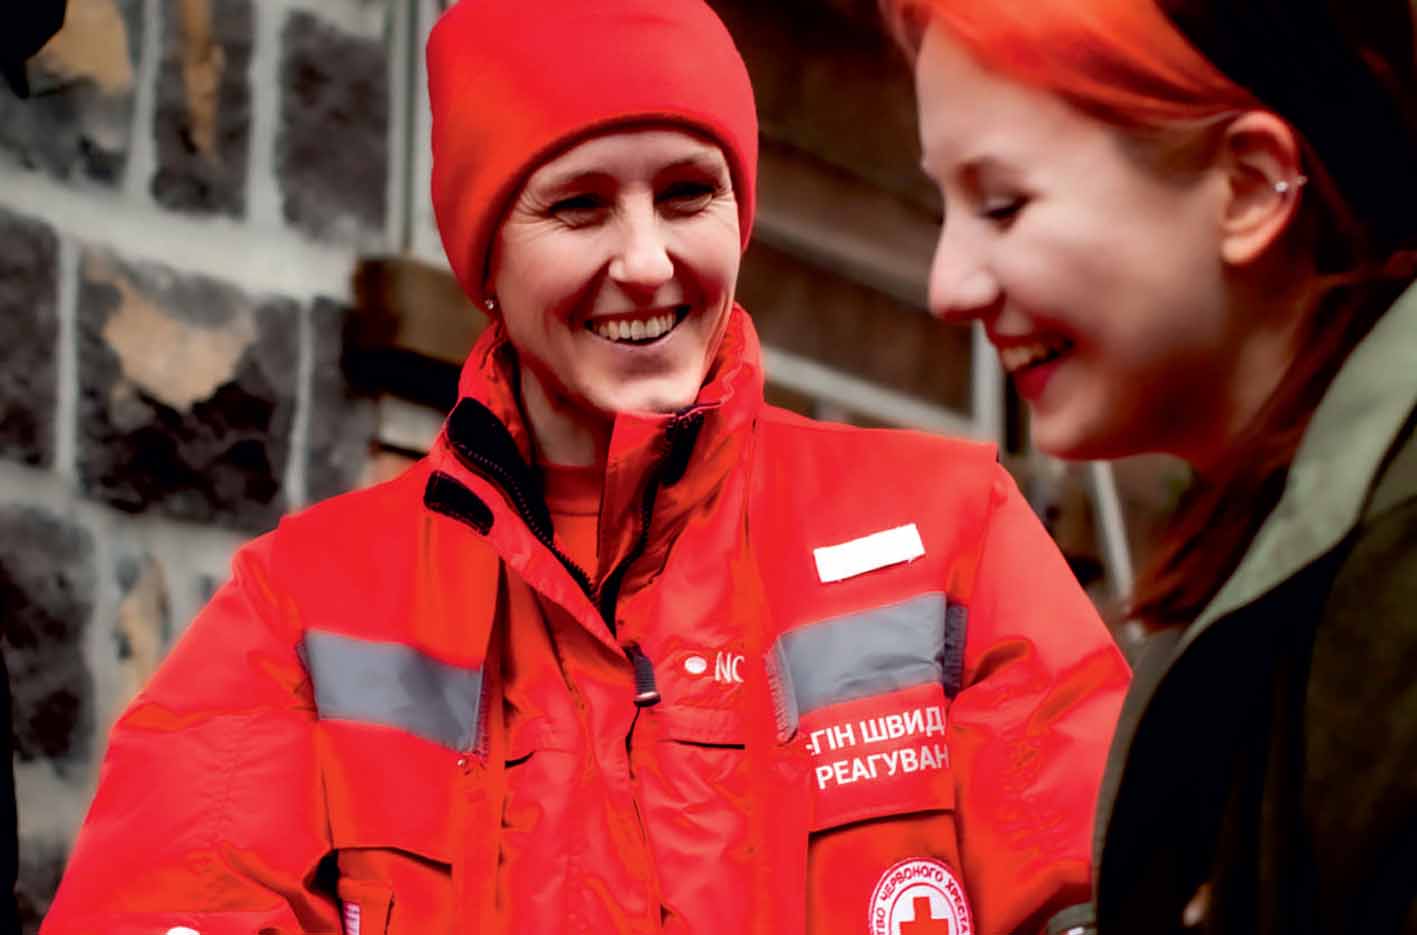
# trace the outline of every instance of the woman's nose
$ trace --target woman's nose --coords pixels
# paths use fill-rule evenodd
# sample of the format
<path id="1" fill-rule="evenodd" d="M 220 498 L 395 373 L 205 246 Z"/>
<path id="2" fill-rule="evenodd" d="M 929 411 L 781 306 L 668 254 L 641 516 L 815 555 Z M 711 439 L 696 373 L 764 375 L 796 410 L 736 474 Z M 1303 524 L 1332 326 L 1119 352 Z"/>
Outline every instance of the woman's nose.
<path id="1" fill-rule="evenodd" d="M 641 289 L 654 289 L 671 279 L 675 273 L 665 233 L 656 214 L 651 206 L 633 206 L 624 212 L 618 234 L 619 239 L 609 267 L 609 276 L 622 286 Z"/>
<path id="2" fill-rule="evenodd" d="M 987 263 L 980 244 L 971 239 L 965 232 L 952 230 L 953 224 L 942 226 L 931 266 L 928 289 L 928 301 L 931 314 L 942 320 L 953 322 L 967 322 L 984 316 L 1000 299 L 1002 290 L 998 279 Z"/>

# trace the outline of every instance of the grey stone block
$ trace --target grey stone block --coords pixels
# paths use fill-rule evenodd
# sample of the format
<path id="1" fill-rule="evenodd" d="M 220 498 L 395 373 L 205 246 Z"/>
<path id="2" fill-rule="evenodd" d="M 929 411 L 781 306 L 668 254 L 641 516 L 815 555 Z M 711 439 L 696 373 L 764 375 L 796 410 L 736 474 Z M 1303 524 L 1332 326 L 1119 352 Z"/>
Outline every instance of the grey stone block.
<path id="1" fill-rule="evenodd" d="M 121 177 L 130 151 L 136 74 L 142 40 L 142 0 L 88 0 L 84 3 L 70 3 L 64 29 L 28 64 L 32 98 L 20 101 L 5 87 L 0 85 L 0 151 L 17 163 L 65 180 L 81 177 L 112 185 Z"/>
<path id="2" fill-rule="evenodd" d="M 320 239 L 359 243 L 381 234 L 387 210 L 389 92 L 386 42 L 349 34 L 305 12 L 291 14 L 282 32 L 281 115 L 276 161 L 284 213 L 290 223 Z"/>
<path id="3" fill-rule="evenodd" d="M 92 539 L 85 530 L 44 511 L 27 507 L 0 507 L 0 617 L 13 697 L 13 729 L 15 756 L 20 762 L 49 759 L 61 773 L 83 768 L 91 753 L 94 713 L 93 680 L 83 657 L 83 639 L 93 610 L 95 582 Z"/>
<path id="4" fill-rule="evenodd" d="M 255 38 L 251 0 L 212 0 L 204 5 L 168 0 L 164 6 L 163 54 L 156 92 L 155 135 L 158 164 L 150 186 L 155 199 L 166 207 L 190 213 L 241 216 L 245 209 L 245 191 L 252 106 L 249 68 Z"/>
<path id="5" fill-rule="evenodd" d="M 119 681 L 116 704 L 125 705 L 149 682 L 170 645 L 173 633 L 166 569 L 153 555 L 128 554 L 121 557 L 116 564 L 116 579 L 122 594 L 112 631 Z"/>
<path id="6" fill-rule="evenodd" d="M 54 232 L 45 224 L 0 210 L 0 456 L 32 465 L 52 464 L 56 397 L 57 273 L 59 242 Z"/>
<path id="7" fill-rule="evenodd" d="M 364 474 L 375 429 L 376 414 L 372 400 L 359 394 L 346 380 L 341 363 L 345 325 L 349 310 L 340 303 L 324 298 L 316 300 L 311 310 L 313 321 L 314 358 L 308 444 L 307 483 L 310 500 L 317 501 L 354 489 Z"/>
<path id="8" fill-rule="evenodd" d="M 256 532 L 273 526 L 288 503 L 281 486 L 287 460 L 295 401 L 297 347 L 296 304 L 286 299 L 252 297 L 227 284 L 153 265 L 126 263 L 109 254 L 91 250 L 83 259 L 79 291 L 79 473 L 83 492 L 126 511 L 147 511 Z"/>
<path id="9" fill-rule="evenodd" d="M 22 935 L 37 935 L 39 927 L 53 900 L 68 856 L 68 848 L 65 842 L 48 839 L 27 838 L 20 840 L 20 860 L 16 894 Z"/>

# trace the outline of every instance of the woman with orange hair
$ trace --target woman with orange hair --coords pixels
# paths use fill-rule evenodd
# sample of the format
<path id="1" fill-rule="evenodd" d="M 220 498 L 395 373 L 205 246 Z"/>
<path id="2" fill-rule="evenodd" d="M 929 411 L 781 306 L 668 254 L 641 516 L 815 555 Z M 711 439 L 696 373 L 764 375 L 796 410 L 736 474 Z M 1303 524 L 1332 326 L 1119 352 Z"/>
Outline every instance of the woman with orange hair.
<path id="1" fill-rule="evenodd" d="M 885 10 L 914 59 L 924 168 L 937 183 L 946 209 L 930 281 L 930 307 L 941 319 L 981 322 L 1029 409 L 1038 447 L 1064 458 L 1105 458 L 1158 450 L 1186 458 L 1196 477 L 1130 609 L 1153 632 L 1117 732 L 1099 807 L 1095 921 L 1101 933 L 1417 932 L 1417 699 L 1410 676 L 1417 653 L 1417 73 L 1409 0 L 887 0 Z M 1085 932 L 1090 910 L 1068 921 Z"/>

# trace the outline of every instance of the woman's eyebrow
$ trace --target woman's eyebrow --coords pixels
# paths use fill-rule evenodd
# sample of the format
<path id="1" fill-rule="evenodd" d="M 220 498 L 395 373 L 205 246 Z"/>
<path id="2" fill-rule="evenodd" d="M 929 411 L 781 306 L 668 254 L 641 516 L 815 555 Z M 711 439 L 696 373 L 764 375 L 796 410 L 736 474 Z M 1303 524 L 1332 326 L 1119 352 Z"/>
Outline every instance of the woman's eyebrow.
<path id="1" fill-rule="evenodd" d="M 613 173 L 591 167 L 570 167 L 532 181 L 527 187 L 527 193 L 544 194 L 597 185 L 613 178 Z M 700 171 L 716 177 L 725 176 L 728 172 L 727 163 L 710 153 L 695 153 L 675 160 L 657 168 L 653 174 L 657 176 L 687 169 Z"/>
<path id="2" fill-rule="evenodd" d="M 967 161 L 960 169 L 961 175 L 975 185 L 991 182 L 1007 182 L 1016 178 L 1019 174 L 1017 167 L 997 157 L 990 155 L 981 155 Z"/>
<path id="3" fill-rule="evenodd" d="M 660 168 L 656 174 L 663 174 L 684 169 L 696 169 L 712 175 L 722 175 L 727 173 L 727 166 L 725 162 L 709 153 L 698 153 L 681 158 L 667 164 Z"/>
<path id="4" fill-rule="evenodd" d="M 982 153 L 968 156 L 950 167 L 949 175 L 974 181 L 987 177 L 995 177 L 1016 174 L 1016 169 L 1004 159 L 992 154 Z M 920 161 L 920 168 L 928 176 L 934 178 L 935 174 L 931 167 L 935 161 L 925 154 Z"/>
<path id="5" fill-rule="evenodd" d="M 535 181 L 531 188 L 542 191 L 551 191 L 579 187 L 598 182 L 609 177 L 609 173 L 602 170 L 587 168 L 571 168 Z"/>

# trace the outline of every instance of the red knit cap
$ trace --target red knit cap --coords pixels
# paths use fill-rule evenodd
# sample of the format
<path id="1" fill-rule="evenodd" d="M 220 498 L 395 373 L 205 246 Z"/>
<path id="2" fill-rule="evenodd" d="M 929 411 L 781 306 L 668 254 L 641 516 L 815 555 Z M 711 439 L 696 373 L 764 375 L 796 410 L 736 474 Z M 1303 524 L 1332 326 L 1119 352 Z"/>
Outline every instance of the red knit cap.
<path id="1" fill-rule="evenodd" d="M 747 70 L 726 28 L 702 0 L 460 0 L 434 26 L 427 49 L 433 152 L 432 201 L 447 256 L 465 292 L 481 305 L 485 295 L 487 265 L 496 232 L 522 183 L 537 167 L 588 136 L 618 125 L 664 121 L 704 132 L 721 146 L 732 174 L 743 245 L 747 245 L 752 224 L 758 143 L 755 104 Z"/>

